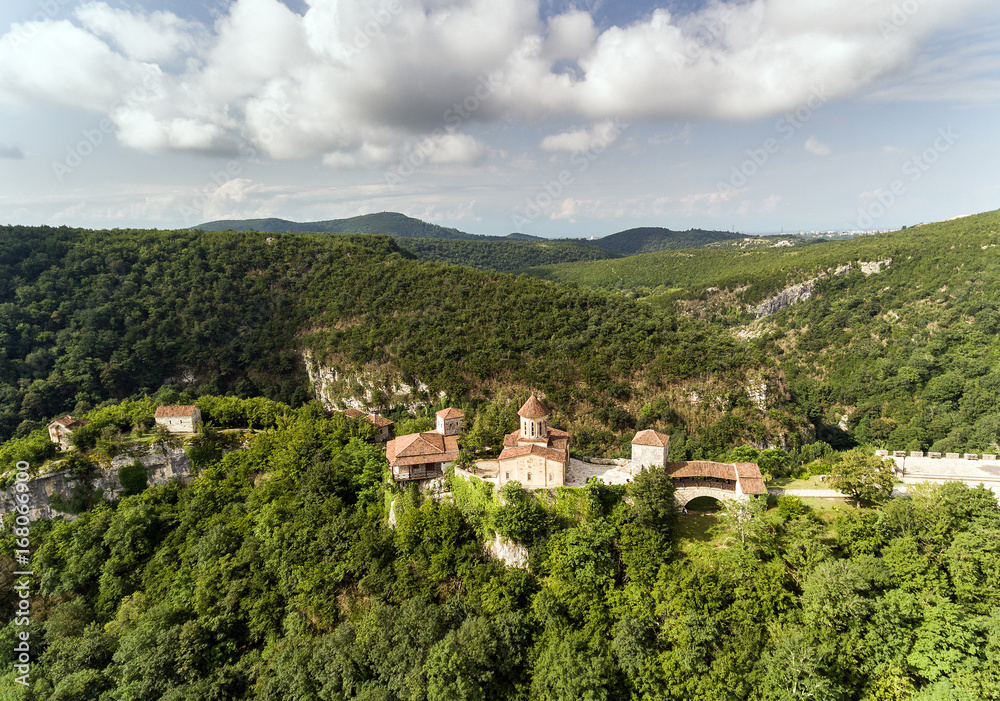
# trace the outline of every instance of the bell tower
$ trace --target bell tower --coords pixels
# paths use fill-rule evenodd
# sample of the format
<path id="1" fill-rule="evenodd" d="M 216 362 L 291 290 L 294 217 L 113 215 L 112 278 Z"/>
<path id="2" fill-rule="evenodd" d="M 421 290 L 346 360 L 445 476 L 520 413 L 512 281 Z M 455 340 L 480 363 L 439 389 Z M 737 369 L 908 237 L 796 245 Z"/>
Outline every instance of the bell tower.
<path id="1" fill-rule="evenodd" d="M 520 441 L 546 443 L 548 438 L 548 419 L 550 411 L 533 393 L 518 412 L 520 419 Z"/>

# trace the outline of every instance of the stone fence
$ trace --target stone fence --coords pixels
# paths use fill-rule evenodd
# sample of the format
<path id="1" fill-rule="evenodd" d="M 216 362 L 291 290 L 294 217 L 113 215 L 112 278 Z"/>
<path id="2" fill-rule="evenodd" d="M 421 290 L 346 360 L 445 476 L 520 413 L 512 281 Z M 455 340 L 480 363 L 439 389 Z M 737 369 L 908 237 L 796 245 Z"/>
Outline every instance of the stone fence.
<path id="1" fill-rule="evenodd" d="M 958 459 L 973 460 L 996 461 L 998 456 L 995 454 L 971 454 L 947 453 L 931 452 L 925 453 L 922 451 L 896 451 L 876 450 L 875 454 L 880 457 L 907 458 L 905 457 L 917 458 L 946 459 Z"/>

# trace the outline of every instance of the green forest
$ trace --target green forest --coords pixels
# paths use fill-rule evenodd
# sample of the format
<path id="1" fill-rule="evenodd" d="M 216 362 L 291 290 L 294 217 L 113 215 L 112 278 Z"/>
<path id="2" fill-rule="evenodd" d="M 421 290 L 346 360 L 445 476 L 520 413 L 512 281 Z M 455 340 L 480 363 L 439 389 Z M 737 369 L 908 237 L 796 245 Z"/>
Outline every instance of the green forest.
<path id="1" fill-rule="evenodd" d="M 254 428 L 232 434 L 206 428 L 187 447 L 199 474 L 186 488 L 172 482 L 81 509 L 76 520 L 42 520 L 32 524 L 30 626 L 9 619 L 0 632 L 4 698 L 73 701 L 221 699 L 433 701 L 527 699 L 545 701 L 669 699 L 986 701 L 1000 696 L 1000 510 L 992 492 L 953 484 L 916 489 L 909 498 L 821 508 L 793 497 L 728 505 L 714 516 L 676 513 L 672 485 L 661 469 L 646 470 L 629 484 L 526 492 L 513 482 L 498 493 L 486 482 L 449 477 L 449 497 L 436 500 L 391 482 L 383 451 L 369 442 L 370 426 L 309 402 L 297 409 L 270 400 L 203 397 L 207 421 L 220 428 Z M 113 404 L 89 414 L 98 428 L 127 431 L 126 443 L 145 436 L 156 400 Z M 14 534 L 8 526 L 0 539 L 0 606 L 14 611 Z M 528 568 L 506 567 L 483 548 L 498 535 L 525 547 Z M 33 662 L 27 690 L 14 684 L 15 643 L 27 629 Z M 113 446 L 82 447 L 77 458 L 101 460 Z"/>
<path id="2" fill-rule="evenodd" d="M 666 252 L 597 263 L 573 264 L 533 270 L 538 274 L 582 287 L 609 290 L 698 316 L 721 333 L 749 332 L 750 342 L 776 363 L 796 407 L 817 429 L 817 436 L 841 448 L 856 444 L 895 450 L 930 450 L 938 452 L 994 452 L 1000 440 L 1000 275 L 1000 213 L 993 212 L 889 233 L 833 242 L 801 241 L 790 247 L 735 247 Z M 811 298 L 761 320 L 749 309 L 791 285 L 819 277 Z M 893 260 L 890 269 L 866 276 L 859 270 L 858 261 Z M 837 267 L 854 264 L 849 274 L 835 275 Z"/>
<path id="3" fill-rule="evenodd" d="M 562 411 L 565 424 L 588 429 L 595 447 L 611 446 L 642 422 L 681 421 L 655 400 L 663 388 L 688 379 L 738 377 L 771 364 L 759 352 L 688 317 L 616 295 L 465 267 L 417 261 L 388 237 L 283 235 L 224 232 L 91 231 L 70 229 L 8 227 L 0 229 L 0 422 L 0 437 L 24 436 L 65 412 L 81 414 L 105 401 L 154 394 L 164 385 L 200 394 L 262 396 L 299 406 L 311 395 L 303 353 L 340 372 L 344 399 L 363 394 L 362 380 L 373 386 L 375 407 L 392 399 L 385 387 L 398 382 L 424 387 L 411 400 L 426 402 L 443 392 L 458 402 L 479 402 L 505 390 L 542 392 Z M 765 415 L 736 396 L 732 413 L 713 409 L 701 418 L 712 453 L 723 451 L 746 437 L 791 429 L 805 421 L 784 408 Z"/>
<path id="4" fill-rule="evenodd" d="M 144 470 L 126 464 L 117 474 L 125 492 L 109 501 L 100 489 L 82 488 L 53 504 L 74 517 L 35 521 L 30 527 L 30 687 L 14 682 L 20 626 L 12 615 L 0 631 L 4 698 L 113 701 L 126 699 L 609 700 L 987 701 L 1000 698 L 1000 509 L 992 492 L 955 483 L 912 488 L 908 498 L 889 498 L 893 480 L 865 473 L 874 448 L 1000 452 L 998 213 L 869 237 L 775 248 L 759 241 L 560 266 L 563 282 L 424 260 L 389 236 L 0 227 L 0 460 L 6 489 L 19 459 L 38 470 L 67 469 L 85 482 L 123 453 L 183 446 L 197 472 L 191 483 L 148 484 Z M 646 470 L 627 485 L 528 490 L 449 476 L 437 497 L 392 482 L 384 450 L 371 442 L 372 427 L 313 401 L 309 362 L 337 370 L 333 399 L 364 398 L 405 430 L 424 430 L 439 407 L 461 406 L 469 418 L 461 459 L 495 453 L 528 391 L 540 392 L 556 410 L 551 423 L 574 432 L 574 455 L 622 456 L 635 430 L 651 427 L 671 434 L 671 458 L 756 461 L 769 479 L 827 474 L 851 501 L 783 497 L 725 505 L 715 514 L 678 513 L 670 480 L 661 469 Z M 186 443 L 152 426 L 157 405 L 197 403 L 208 423 Z M 17 606 L 14 515 L 6 514 L 0 541 L 0 606 Z M 762 318 L 748 309 L 788 286 L 816 277 L 812 298 Z M 75 450 L 59 453 L 45 431 L 46 422 L 67 412 L 91 422 L 74 433 Z M 488 552 L 499 540 L 522 547 L 527 567 L 506 566 Z M 481 242 L 445 242 L 473 265 Z M 891 267 L 866 277 L 856 263 L 892 258 Z M 401 381 L 415 388 L 407 409 L 392 388 Z M 750 398 L 750 381 L 767 387 L 767 401 Z"/>
<path id="5" fill-rule="evenodd" d="M 504 393 L 542 392 L 558 412 L 557 421 L 580 437 L 578 448 L 591 454 L 621 455 L 633 430 L 655 426 L 689 447 L 687 457 L 719 458 L 739 444 L 796 450 L 819 439 L 841 450 L 857 445 L 896 450 L 996 452 L 1000 436 L 1000 322 L 997 242 L 1000 216 L 990 213 L 891 233 L 832 242 L 801 241 L 779 249 L 759 241 L 556 266 L 563 283 L 420 260 L 401 244 L 453 247 L 458 261 L 475 265 L 479 248 L 497 246 L 520 253 L 508 259 L 511 268 L 520 265 L 533 247 L 551 247 L 556 256 L 568 244 L 428 240 L 366 235 L 318 235 L 0 227 L 0 438 L 27 435 L 58 415 L 85 412 L 105 401 L 137 398 L 170 387 L 199 395 L 263 396 L 298 407 L 314 395 L 307 376 L 309 362 L 336 371 L 338 382 L 327 388 L 336 399 L 359 399 L 390 415 L 404 402 L 432 402 L 442 393 L 471 410 Z M 762 319 L 748 309 L 787 287 L 816 278 L 811 298 Z M 874 275 L 862 274 L 857 261 L 890 260 L 892 266 Z M 767 388 L 766 403 L 750 400 L 748 380 Z M 396 387 L 419 388 L 402 398 Z"/>

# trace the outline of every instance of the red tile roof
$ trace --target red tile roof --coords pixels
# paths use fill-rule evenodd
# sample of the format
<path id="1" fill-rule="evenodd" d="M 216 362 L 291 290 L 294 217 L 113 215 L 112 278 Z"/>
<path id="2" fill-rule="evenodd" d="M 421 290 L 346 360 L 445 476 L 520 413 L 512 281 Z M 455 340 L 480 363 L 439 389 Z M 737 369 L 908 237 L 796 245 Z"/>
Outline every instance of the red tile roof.
<path id="1" fill-rule="evenodd" d="M 89 424 L 89 421 L 81 419 L 76 419 L 69 415 L 64 416 L 54 420 L 49 424 L 50 426 L 56 424 L 61 425 L 63 428 L 70 429 Z"/>
<path id="2" fill-rule="evenodd" d="M 195 405 L 173 405 L 169 406 L 162 406 L 157 408 L 153 418 L 178 417 L 188 417 L 193 416 L 198 409 Z"/>
<path id="3" fill-rule="evenodd" d="M 457 436 L 443 436 L 439 433 L 434 431 L 404 435 L 388 442 L 386 448 L 387 458 L 392 466 L 451 461 L 457 456 L 458 450 Z"/>
<path id="4" fill-rule="evenodd" d="M 564 464 L 566 463 L 565 452 L 541 446 L 536 444 L 526 446 L 506 447 L 501 453 L 498 459 L 501 463 L 506 460 L 513 459 L 527 455 L 535 455 Z"/>
<path id="5" fill-rule="evenodd" d="M 530 397 L 518 411 L 518 415 L 524 418 L 535 419 L 545 418 L 551 413 L 547 406 L 533 394 Z"/>
<path id="6" fill-rule="evenodd" d="M 380 428 L 393 425 L 393 421 L 381 416 L 371 413 L 366 413 L 352 407 L 351 407 L 344 410 L 344 415 L 353 419 L 363 418 L 372 423 L 375 427 Z"/>
<path id="7" fill-rule="evenodd" d="M 687 461 L 683 462 L 668 462 L 665 467 L 669 475 L 674 478 L 711 478 L 739 482 L 744 493 L 751 494 L 762 494 L 766 492 L 759 468 L 756 463 L 742 463 L 730 464 L 707 461 Z"/>
<path id="8" fill-rule="evenodd" d="M 566 442 L 571 438 L 571 434 L 565 431 L 550 427 L 547 429 L 548 439 L 544 438 L 526 438 L 521 436 L 520 429 L 504 436 L 503 443 L 506 447 L 517 446 L 520 441 L 527 441 L 544 443 L 548 442 L 555 445 L 561 441 Z"/>
<path id="9" fill-rule="evenodd" d="M 369 414 L 365 417 L 377 428 L 382 428 L 388 426 L 394 425 L 394 422 L 391 420 L 381 416 L 373 414 Z"/>
<path id="10" fill-rule="evenodd" d="M 639 445 L 657 447 L 664 447 L 668 445 L 669 441 L 669 436 L 658 432 L 654 430 L 644 430 L 637 433 L 631 441 L 632 445 Z"/>
<path id="11" fill-rule="evenodd" d="M 448 407 L 436 413 L 436 416 L 443 419 L 447 419 L 464 418 L 464 412 L 456 408 L 452 407 Z"/>

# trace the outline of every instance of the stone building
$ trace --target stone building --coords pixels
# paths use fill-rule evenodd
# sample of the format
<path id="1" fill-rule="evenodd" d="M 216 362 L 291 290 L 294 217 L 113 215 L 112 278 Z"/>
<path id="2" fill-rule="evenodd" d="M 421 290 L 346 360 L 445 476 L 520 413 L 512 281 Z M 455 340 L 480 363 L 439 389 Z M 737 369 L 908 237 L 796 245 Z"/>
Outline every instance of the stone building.
<path id="1" fill-rule="evenodd" d="M 88 420 L 76 419 L 69 415 L 67 415 L 56 419 L 48 425 L 48 432 L 51 441 L 59 445 L 61 450 L 66 450 L 72 447 L 71 438 L 72 434 L 75 429 L 88 424 Z"/>
<path id="2" fill-rule="evenodd" d="M 170 405 L 158 407 L 154 415 L 156 425 L 165 427 L 170 433 L 195 433 L 202 421 L 200 409 L 193 405 Z"/>
<path id="3" fill-rule="evenodd" d="M 508 481 L 517 480 L 525 489 L 550 488 L 564 485 L 570 457 L 571 434 L 548 426 L 550 409 L 533 394 L 519 410 L 520 429 L 504 437 L 504 448 L 499 457 L 498 483 L 501 487 Z"/>
<path id="4" fill-rule="evenodd" d="M 384 443 L 390 440 L 393 436 L 393 430 L 394 422 L 391 420 L 373 413 L 366 413 L 354 408 L 349 408 L 345 410 L 344 414 L 350 418 L 363 418 L 373 424 L 376 430 L 373 439 L 376 442 Z"/>
<path id="5" fill-rule="evenodd" d="M 436 413 L 436 428 L 437 432 L 445 436 L 454 436 L 460 434 L 464 426 L 464 413 L 457 408 L 449 407 Z"/>
<path id="6" fill-rule="evenodd" d="M 438 430 L 405 435 L 389 441 L 386 445 L 386 454 L 391 467 L 394 480 L 399 481 L 430 479 L 443 476 L 445 465 L 455 459 L 458 454 L 458 435 L 464 415 L 459 409 L 449 408 L 437 413 L 437 426 Z"/>
<path id="7" fill-rule="evenodd" d="M 644 430 L 636 433 L 631 443 L 632 454 L 631 462 L 634 467 L 649 466 L 665 466 L 669 459 L 669 436 L 654 430 Z"/>

